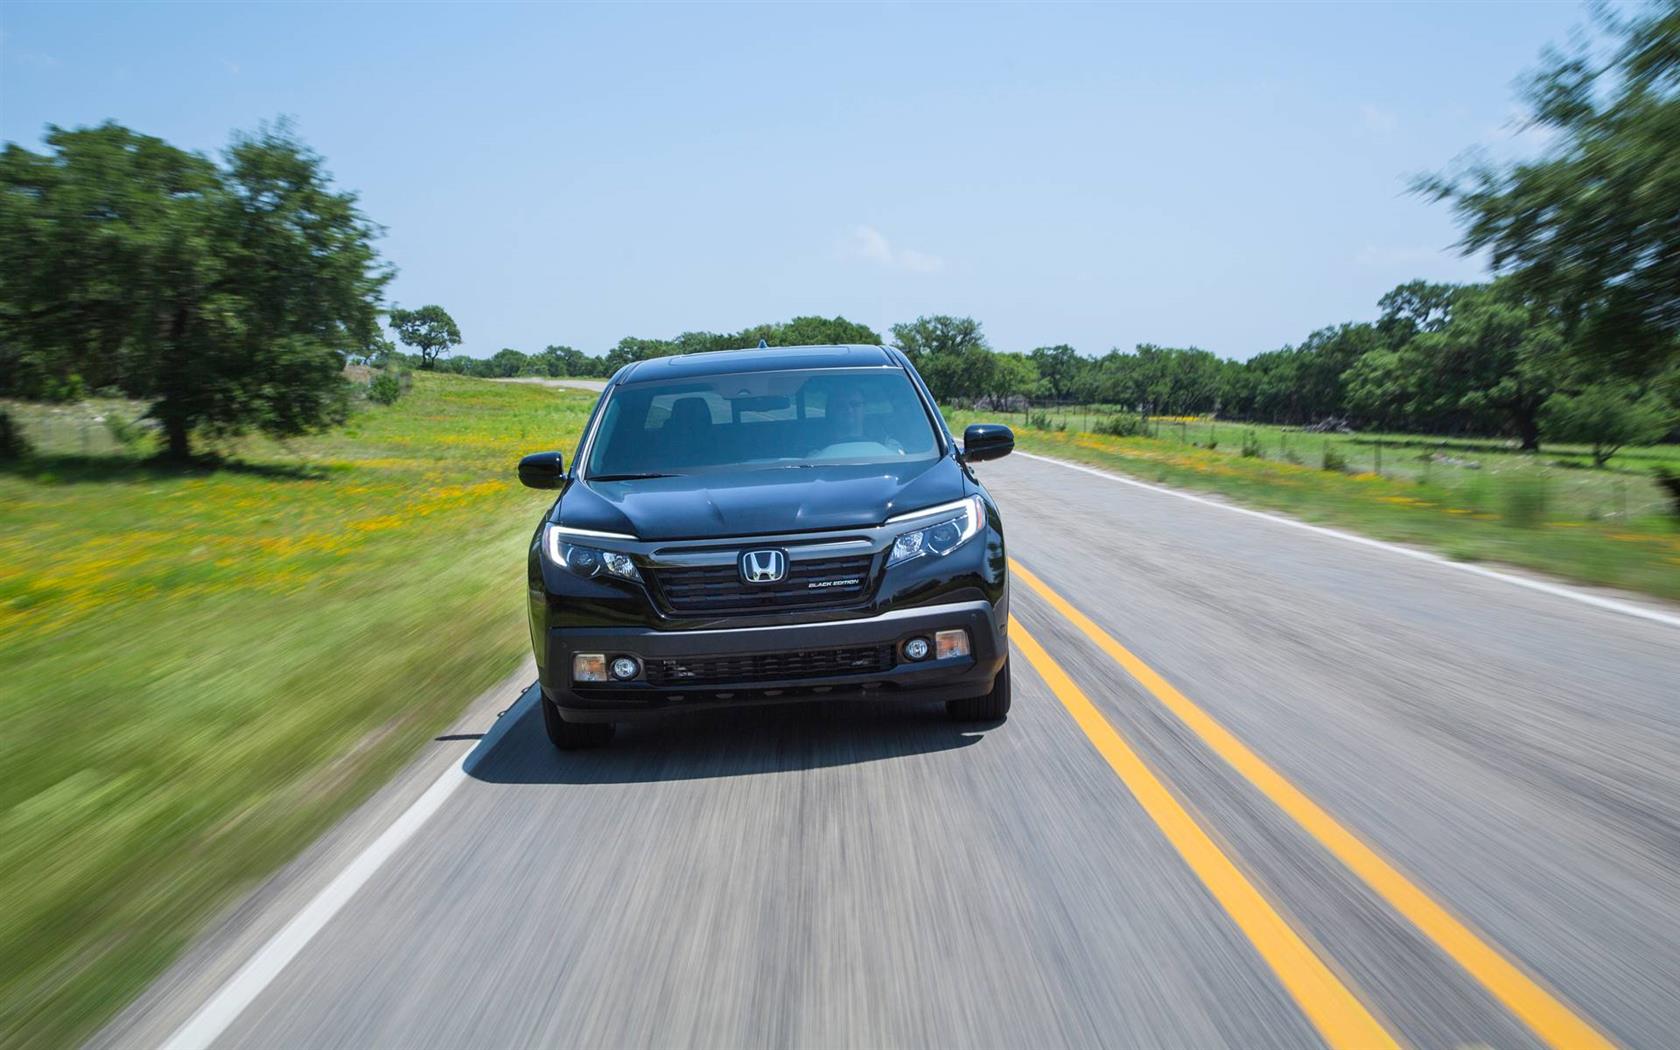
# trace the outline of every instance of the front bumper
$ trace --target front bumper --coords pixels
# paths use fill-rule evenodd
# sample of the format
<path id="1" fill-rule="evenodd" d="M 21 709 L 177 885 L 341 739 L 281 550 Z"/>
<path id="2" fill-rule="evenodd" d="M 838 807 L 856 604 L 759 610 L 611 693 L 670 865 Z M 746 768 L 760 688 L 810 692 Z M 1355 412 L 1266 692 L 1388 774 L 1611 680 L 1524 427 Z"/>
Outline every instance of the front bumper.
<path id="1" fill-rule="evenodd" d="M 678 710 L 731 707 L 805 700 L 873 697 L 920 702 L 968 698 L 988 693 L 1007 653 L 1006 624 L 986 599 L 895 610 L 871 617 L 797 624 L 661 632 L 643 627 L 548 628 L 541 680 L 543 692 L 569 722 L 623 721 L 657 716 Z M 574 653 L 629 654 L 642 661 L 745 657 L 761 654 L 786 654 L 863 647 L 890 647 L 897 660 L 892 666 L 868 671 L 784 678 L 655 685 L 642 680 L 620 683 L 573 683 L 570 677 Z M 902 641 L 952 628 L 967 629 L 972 652 L 967 656 L 909 662 L 897 655 Z"/>

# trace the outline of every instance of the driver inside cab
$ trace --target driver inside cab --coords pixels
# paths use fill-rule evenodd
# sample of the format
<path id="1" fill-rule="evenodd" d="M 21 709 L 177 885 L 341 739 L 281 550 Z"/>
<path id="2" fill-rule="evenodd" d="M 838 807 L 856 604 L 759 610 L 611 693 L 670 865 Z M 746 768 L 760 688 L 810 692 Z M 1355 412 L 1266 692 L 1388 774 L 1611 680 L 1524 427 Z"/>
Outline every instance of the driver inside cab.
<path id="1" fill-rule="evenodd" d="M 883 420 L 867 414 L 868 400 L 861 384 L 842 382 L 828 389 L 824 412 L 822 440 L 811 452 L 837 456 L 879 454 L 883 449 L 902 454 L 903 446 L 889 434 Z"/>

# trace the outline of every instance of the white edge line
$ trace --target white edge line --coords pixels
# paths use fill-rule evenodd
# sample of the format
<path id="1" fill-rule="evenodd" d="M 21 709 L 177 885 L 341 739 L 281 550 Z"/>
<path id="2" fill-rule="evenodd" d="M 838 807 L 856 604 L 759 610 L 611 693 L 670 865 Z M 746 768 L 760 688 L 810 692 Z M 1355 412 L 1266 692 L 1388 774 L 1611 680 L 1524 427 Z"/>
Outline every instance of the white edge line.
<path id="1" fill-rule="evenodd" d="M 185 1023 L 162 1045 L 167 1050 L 203 1050 L 219 1037 L 394 853 L 425 824 L 468 777 L 462 761 L 456 761 L 403 813 L 275 935 Z"/>
<path id="2" fill-rule="evenodd" d="M 1527 578 L 1448 559 L 1440 555 L 1225 502 L 1206 498 L 1186 492 L 1145 482 L 1060 459 L 1017 450 L 1016 454 L 1031 459 L 1054 464 L 1132 486 L 1356 544 L 1431 563 L 1446 568 L 1500 581 L 1534 591 L 1571 600 L 1605 610 L 1679 628 L 1680 616 L 1618 600 L 1598 596 L 1564 586 Z"/>

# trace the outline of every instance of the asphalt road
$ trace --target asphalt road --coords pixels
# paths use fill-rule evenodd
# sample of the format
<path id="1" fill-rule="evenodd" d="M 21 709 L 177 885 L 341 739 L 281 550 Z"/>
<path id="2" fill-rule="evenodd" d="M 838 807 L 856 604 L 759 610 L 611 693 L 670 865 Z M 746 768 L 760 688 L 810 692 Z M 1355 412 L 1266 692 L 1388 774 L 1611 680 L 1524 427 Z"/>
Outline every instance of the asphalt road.
<path id="1" fill-rule="evenodd" d="M 157 1044 L 213 1000 L 223 1016 L 199 1032 L 225 1047 L 976 1046 L 1484 1046 L 1675 1045 L 1680 1031 L 1680 628 L 1018 456 L 980 468 L 1002 507 L 1014 559 L 1014 710 L 1006 724 L 954 727 L 937 711 L 857 704 L 694 717 L 623 732 L 610 750 L 561 756 L 546 744 L 525 678 L 480 701 L 462 727 L 485 738 L 440 741 L 407 776 L 249 903 L 99 1040 L 110 1045 Z M 243 982 L 244 999 L 216 995 L 408 807 L 451 768 L 467 774 L 312 934 Z"/>

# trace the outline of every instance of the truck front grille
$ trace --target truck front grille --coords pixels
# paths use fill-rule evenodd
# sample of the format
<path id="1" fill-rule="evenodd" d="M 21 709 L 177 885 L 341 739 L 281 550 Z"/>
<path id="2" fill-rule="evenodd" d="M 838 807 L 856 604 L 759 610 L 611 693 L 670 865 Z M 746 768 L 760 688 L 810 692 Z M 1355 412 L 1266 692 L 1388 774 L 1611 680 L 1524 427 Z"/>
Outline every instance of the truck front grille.
<path id="1" fill-rule="evenodd" d="M 807 679 L 882 672 L 894 666 L 895 656 L 892 645 L 736 655 L 705 655 L 688 657 L 648 659 L 644 666 L 645 679 L 652 685 L 663 687 L 688 685 L 692 686 Z"/>
<path id="2" fill-rule="evenodd" d="M 779 582 L 751 584 L 742 580 L 736 563 L 722 565 L 667 567 L 652 570 L 657 588 L 670 611 L 679 614 L 748 614 L 788 608 L 807 609 L 838 608 L 858 604 L 870 591 L 873 555 L 865 555 L 789 561 L 786 577 Z"/>

